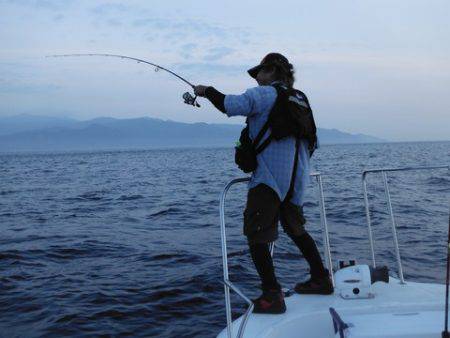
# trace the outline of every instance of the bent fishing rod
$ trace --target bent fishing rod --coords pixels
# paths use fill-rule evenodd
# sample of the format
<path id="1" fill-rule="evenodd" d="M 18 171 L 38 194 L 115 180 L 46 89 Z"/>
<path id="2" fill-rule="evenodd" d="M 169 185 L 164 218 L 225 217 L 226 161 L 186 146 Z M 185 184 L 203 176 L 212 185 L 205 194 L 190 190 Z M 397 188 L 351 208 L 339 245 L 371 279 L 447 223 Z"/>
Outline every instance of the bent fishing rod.
<path id="1" fill-rule="evenodd" d="M 195 86 L 184 78 L 172 71 L 166 68 L 146 60 L 141 59 L 123 55 L 111 54 L 89 53 L 85 53 L 81 54 L 64 54 L 48 55 L 45 57 L 92 57 L 96 56 L 105 57 L 114 57 L 122 59 L 127 59 L 136 61 L 138 63 L 142 63 L 150 65 L 154 67 L 155 72 L 158 72 L 159 70 L 163 70 L 176 77 L 181 80 L 187 84 L 188 84 L 193 90 Z M 184 103 L 197 107 L 201 107 L 196 100 L 198 95 L 193 96 L 188 91 L 183 94 Z"/>

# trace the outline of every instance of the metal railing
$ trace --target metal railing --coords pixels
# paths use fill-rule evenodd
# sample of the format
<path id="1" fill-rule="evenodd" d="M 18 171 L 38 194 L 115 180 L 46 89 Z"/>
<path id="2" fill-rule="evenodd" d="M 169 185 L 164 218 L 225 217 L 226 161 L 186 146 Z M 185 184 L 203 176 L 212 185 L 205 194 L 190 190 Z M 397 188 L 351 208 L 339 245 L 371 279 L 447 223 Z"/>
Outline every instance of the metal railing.
<path id="1" fill-rule="evenodd" d="M 226 313 L 227 323 L 227 337 L 232 338 L 232 323 L 231 310 L 230 289 L 236 292 L 240 297 L 246 301 L 249 306 L 242 317 L 241 323 L 240 323 L 237 335 L 238 338 L 242 338 L 249 316 L 253 309 L 253 302 L 248 297 L 244 295 L 242 291 L 229 280 L 227 248 L 226 236 L 225 217 L 225 200 L 227 193 L 232 186 L 237 183 L 248 182 L 251 178 L 244 178 L 234 179 L 227 184 L 223 190 L 220 199 L 220 215 L 221 237 L 223 268 L 223 275 L 225 294 Z M 318 191 L 320 214 L 321 223 L 323 227 L 323 241 L 325 256 L 325 263 L 330 272 L 333 285 L 334 285 L 333 272 L 330 248 L 328 228 L 323 191 L 322 181 L 320 173 L 312 173 L 311 176 L 316 178 L 318 185 Z M 270 251 L 273 256 L 274 247 L 274 243 L 271 243 Z"/>
<path id="2" fill-rule="evenodd" d="M 392 234 L 398 269 L 398 274 L 401 284 L 405 284 L 398 241 L 397 232 L 397 228 L 392 205 L 388 181 L 387 172 L 408 171 L 443 169 L 450 170 L 449 164 L 444 166 L 425 166 L 415 167 L 393 168 L 387 168 L 364 170 L 362 174 L 362 179 L 364 198 L 366 217 L 368 229 L 368 235 L 370 246 L 372 262 L 373 267 L 376 267 L 376 262 L 375 257 L 373 235 L 371 223 L 367 186 L 366 178 L 368 173 L 381 173 L 382 175 L 388 211 L 390 216 Z"/>

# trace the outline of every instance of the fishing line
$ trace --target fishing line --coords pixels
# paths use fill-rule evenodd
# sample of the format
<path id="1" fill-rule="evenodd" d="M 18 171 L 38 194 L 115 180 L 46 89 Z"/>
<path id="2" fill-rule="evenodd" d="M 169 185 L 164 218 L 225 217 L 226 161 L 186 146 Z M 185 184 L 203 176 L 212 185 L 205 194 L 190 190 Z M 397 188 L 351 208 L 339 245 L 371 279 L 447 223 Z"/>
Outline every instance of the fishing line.
<path id="1" fill-rule="evenodd" d="M 96 56 L 107 57 L 114 57 L 122 59 L 127 59 L 136 61 L 138 63 L 142 63 L 150 65 L 154 67 L 155 72 L 158 72 L 159 70 L 163 70 L 176 77 L 187 84 L 188 84 L 193 90 L 195 86 L 190 82 L 181 76 L 170 70 L 157 64 L 141 59 L 123 55 L 111 54 L 89 53 L 85 53 L 81 54 L 64 54 L 48 55 L 45 57 L 92 57 Z M 196 101 L 197 95 L 193 96 L 188 91 L 183 94 L 184 103 L 197 107 L 201 107 Z"/>

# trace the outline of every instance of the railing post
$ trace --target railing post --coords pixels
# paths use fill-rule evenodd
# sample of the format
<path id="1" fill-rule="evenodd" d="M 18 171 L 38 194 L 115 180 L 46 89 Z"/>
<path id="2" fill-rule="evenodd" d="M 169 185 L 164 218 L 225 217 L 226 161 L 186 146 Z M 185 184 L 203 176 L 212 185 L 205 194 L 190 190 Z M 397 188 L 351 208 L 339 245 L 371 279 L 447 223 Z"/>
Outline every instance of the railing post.
<path id="1" fill-rule="evenodd" d="M 275 242 L 271 242 L 270 244 L 269 242 L 269 249 L 271 257 L 273 257 L 274 252 Z"/>
<path id="2" fill-rule="evenodd" d="M 232 322 L 231 313 L 230 294 L 230 290 L 228 285 L 224 283 L 225 295 L 226 314 L 227 326 L 227 334 L 228 338 L 232 338 Z"/>
<path id="3" fill-rule="evenodd" d="M 366 217 L 368 229 L 368 234 L 370 246 L 372 262 L 372 264 L 374 268 L 376 267 L 376 263 L 374 249 L 373 235 L 372 231 L 370 215 L 369 203 L 367 190 L 366 177 L 366 172 L 363 172 L 362 178 L 363 186 L 364 201 L 365 207 Z"/>
<path id="4" fill-rule="evenodd" d="M 383 180 L 385 191 L 387 202 L 388 210 L 390 215 L 392 228 L 392 232 L 397 262 L 398 266 L 398 270 L 400 281 L 401 284 L 405 284 L 400 254 L 398 241 L 395 220 L 393 212 L 391 200 L 388 184 L 387 175 L 385 171 L 382 171 Z"/>
<path id="5" fill-rule="evenodd" d="M 224 280 L 226 313 L 227 325 L 227 334 L 228 338 L 232 338 L 232 319 L 231 314 L 230 293 L 230 289 L 227 283 L 229 279 L 228 269 L 227 254 L 226 235 L 225 222 L 224 207 L 225 199 L 227 192 L 233 183 L 233 180 L 225 187 L 222 193 L 220 198 L 219 211 L 220 215 L 221 237 L 222 260 L 223 266 L 223 276 Z"/>
<path id="6" fill-rule="evenodd" d="M 362 174 L 363 187 L 365 208 L 369 234 L 369 238 L 372 258 L 373 265 L 375 268 L 375 259 L 372 228 L 371 224 L 368 195 L 367 193 L 366 176 L 370 173 L 380 173 L 382 174 L 385 192 L 389 214 L 390 214 L 392 231 L 394 244 L 398 266 L 399 277 L 402 284 L 405 284 L 398 242 L 396 225 L 390 195 L 387 176 L 386 172 L 411 171 L 424 170 L 445 169 L 450 170 L 450 165 L 442 165 L 438 166 L 422 166 L 414 167 L 392 168 L 384 168 L 364 170 Z"/>
<path id="7" fill-rule="evenodd" d="M 325 263 L 329 271 L 332 283 L 334 286 L 334 282 L 333 269 L 331 255 L 329 237 L 327 221 L 326 214 L 322 182 L 320 173 L 315 174 L 318 185 L 319 197 L 320 216 L 323 229 L 324 252 L 325 256 Z"/>
<path id="8" fill-rule="evenodd" d="M 230 284 L 229 278 L 227 256 L 226 231 L 225 222 L 225 214 L 224 210 L 225 206 L 225 200 L 227 193 L 231 186 L 237 183 L 241 182 L 245 182 L 250 180 L 250 178 L 242 178 L 238 179 L 235 179 L 228 183 L 224 189 L 220 197 L 219 210 L 220 217 L 221 237 L 222 260 L 223 266 L 223 273 L 225 293 L 226 316 L 227 320 L 227 337 L 232 338 L 232 320 L 231 311 L 230 288 L 231 282 Z M 246 312 L 238 332 L 238 337 L 242 337 L 243 333 L 249 314 L 253 307 L 251 301 L 241 293 L 236 287 L 232 288 L 242 297 L 248 302 L 250 302 L 249 307 Z"/>

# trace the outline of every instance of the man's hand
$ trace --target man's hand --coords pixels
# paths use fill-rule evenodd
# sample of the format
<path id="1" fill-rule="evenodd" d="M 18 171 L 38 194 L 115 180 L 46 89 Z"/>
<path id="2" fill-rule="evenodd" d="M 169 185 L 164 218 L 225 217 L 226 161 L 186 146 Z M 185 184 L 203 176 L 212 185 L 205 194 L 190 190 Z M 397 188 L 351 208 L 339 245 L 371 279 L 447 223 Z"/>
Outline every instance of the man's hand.
<path id="1" fill-rule="evenodd" d="M 209 86 L 200 85 L 196 85 L 198 86 L 194 86 L 194 91 L 195 95 L 202 97 L 206 96 L 205 95 L 205 92 L 208 87 Z"/>

